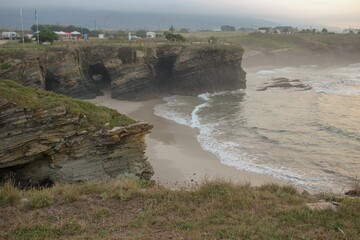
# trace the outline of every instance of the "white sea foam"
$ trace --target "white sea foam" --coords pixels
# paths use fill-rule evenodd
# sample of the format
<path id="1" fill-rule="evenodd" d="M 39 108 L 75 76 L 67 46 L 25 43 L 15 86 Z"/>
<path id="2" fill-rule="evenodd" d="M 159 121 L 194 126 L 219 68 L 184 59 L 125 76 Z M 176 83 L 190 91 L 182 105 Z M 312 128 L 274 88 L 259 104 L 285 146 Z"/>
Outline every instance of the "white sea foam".
<path id="1" fill-rule="evenodd" d="M 265 70 L 251 73 L 255 76 L 254 80 L 261 81 L 262 78 L 272 76 L 282 76 L 292 78 L 298 78 L 312 86 L 314 91 L 304 93 L 304 101 L 299 101 L 299 94 L 293 95 L 287 95 L 286 101 L 282 102 L 277 90 L 272 96 L 270 91 L 265 95 L 276 102 L 268 104 L 263 98 L 263 93 L 255 92 L 251 87 L 246 90 L 238 90 L 213 93 L 205 93 L 189 100 L 185 97 L 175 96 L 164 98 L 166 102 L 155 107 L 155 114 L 178 123 L 199 129 L 198 139 L 202 148 L 215 154 L 220 160 L 222 164 L 234 167 L 238 169 L 256 173 L 269 175 L 310 189 L 321 190 L 324 186 L 329 187 L 335 178 L 339 187 L 339 178 L 335 174 L 324 172 L 327 170 L 336 172 L 332 162 L 327 163 L 327 158 L 331 155 L 326 152 L 321 153 L 322 149 L 328 149 L 332 150 L 337 146 L 318 146 L 316 139 L 323 141 L 326 145 L 328 139 L 336 139 L 336 135 L 330 135 L 330 131 L 321 132 L 322 136 L 317 137 L 317 121 L 328 121 L 322 115 L 312 114 L 312 110 L 327 111 L 328 108 L 318 109 L 316 104 L 317 98 L 308 97 L 317 94 L 360 95 L 360 63 L 332 69 L 324 69 L 314 65 L 307 65 L 296 68 L 282 68 Z M 291 115 L 276 109 L 277 104 L 285 107 L 310 103 L 310 105 L 303 105 L 305 113 L 293 115 L 300 118 L 291 119 Z M 277 116 L 281 122 L 286 117 L 289 131 L 280 132 L 276 130 Z M 315 123 L 309 127 L 311 136 L 305 136 L 301 131 L 308 132 L 306 128 L 301 128 L 301 123 Z M 269 129 L 264 123 L 268 120 L 259 120 L 264 116 L 274 123 Z M 319 167 L 315 166 L 313 157 L 320 157 Z M 353 149 L 359 149 L 357 143 L 352 140 Z M 276 144 L 266 140 L 269 135 L 271 139 L 276 140 Z M 346 150 L 345 145 L 338 148 L 339 152 Z M 344 174 L 340 178 L 346 181 L 349 177 Z M 293 164 L 298 160 L 300 153 L 302 162 Z M 245 92 L 247 96 L 245 100 L 241 97 Z M 280 145 L 286 140 L 288 145 Z M 249 131 L 244 134 L 240 133 L 244 130 Z M 336 155 L 331 159 L 336 162 Z M 351 156 L 357 159 L 356 154 Z M 332 110 L 327 114 L 333 114 Z M 303 143 L 303 147 L 297 147 Z M 286 103 L 292 101 L 290 105 Z M 258 104 L 262 104 L 260 109 Z M 320 115 L 320 119 L 315 118 Z M 326 158 L 322 158 L 325 154 Z"/>
<path id="2" fill-rule="evenodd" d="M 190 126 L 191 116 L 188 115 L 181 111 L 177 110 L 178 109 L 174 107 L 177 107 L 186 106 L 186 103 L 180 100 L 179 101 L 179 97 L 175 95 L 176 96 L 166 97 L 164 98 L 165 104 L 160 104 L 155 106 L 154 110 L 154 114 L 156 115 L 175 122 L 182 125 Z"/>
<path id="3" fill-rule="evenodd" d="M 198 128 L 201 127 L 200 118 L 198 114 L 199 111 L 203 108 L 208 106 L 208 104 L 206 103 L 202 103 L 204 104 L 201 104 L 195 107 L 196 108 L 192 111 L 191 116 L 190 126 L 194 128 Z"/>
<path id="4" fill-rule="evenodd" d="M 302 68 L 316 68 L 319 66 L 317 65 L 303 65 Z"/>
<path id="5" fill-rule="evenodd" d="M 271 75 L 270 76 L 278 74 L 292 73 L 295 72 L 296 68 L 290 67 L 286 67 L 282 68 L 274 69 L 265 70 L 261 70 L 256 73 L 258 75 L 267 76 Z"/>
<path id="6" fill-rule="evenodd" d="M 316 92 L 317 93 L 333 94 L 338 95 L 356 95 L 360 94 L 360 89 L 356 90 L 357 89 L 347 89 L 349 90 L 343 89 L 317 89 Z"/>
<path id="7" fill-rule="evenodd" d="M 279 165 L 281 166 L 263 164 L 261 165 L 254 162 L 257 158 L 256 156 L 252 156 L 244 152 L 239 151 L 241 148 L 241 144 L 229 141 L 220 141 L 212 136 L 213 132 L 210 125 L 200 126 L 200 136 L 199 134 L 198 139 L 203 149 L 208 151 L 216 155 L 220 160 L 222 164 L 233 167 L 237 168 L 237 169 L 255 173 L 269 175 L 286 181 L 295 184 L 303 186 L 305 188 L 313 190 L 318 190 L 314 183 L 325 180 L 323 177 L 307 178 L 304 173 Z M 330 181 L 328 179 L 325 181 Z"/>

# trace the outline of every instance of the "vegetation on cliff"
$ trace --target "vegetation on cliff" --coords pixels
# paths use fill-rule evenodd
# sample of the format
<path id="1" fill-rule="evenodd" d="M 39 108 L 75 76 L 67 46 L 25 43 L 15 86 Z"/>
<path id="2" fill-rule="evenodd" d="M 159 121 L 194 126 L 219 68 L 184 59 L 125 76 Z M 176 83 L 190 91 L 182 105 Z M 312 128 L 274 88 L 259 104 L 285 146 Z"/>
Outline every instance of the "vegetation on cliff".
<path id="1" fill-rule="evenodd" d="M 84 114 L 88 121 L 86 122 L 102 128 L 108 122 L 109 127 L 124 126 L 135 123 L 135 121 L 119 113 L 115 110 L 100 106 L 97 106 L 91 103 L 76 99 L 71 98 L 51 92 L 40 89 L 28 88 L 12 81 L 4 80 L 0 80 L 0 96 L 8 100 L 8 101 L 16 103 L 17 105 L 38 110 L 45 110 L 60 106 L 64 107 L 68 113 L 77 115 Z"/>
<path id="2" fill-rule="evenodd" d="M 104 183 L 90 182 L 73 185 L 57 185 L 52 188 L 20 190 L 8 181 L 0 189 L 0 238 L 5 239 L 160 239 L 360 239 L 360 198 L 354 198 L 319 195 L 315 196 L 305 193 L 300 194 L 293 187 L 270 184 L 255 188 L 248 185 L 236 185 L 220 181 L 206 182 L 192 191 L 184 190 L 169 190 L 146 181 L 139 181 L 131 177 Z M 307 203 L 317 202 L 321 199 L 327 201 L 335 201 L 339 204 L 335 209 L 313 210 L 308 207 Z"/>
<path id="3" fill-rule="evenodd" d="M 360 51 L 360 35 L 332 34 L 260 34 L 252 33 L 252 34 L 237 32 L 198 32 L 185 33 L 184 36 L 191 41 L 198 41 L 207 42 L 209 39 L 214 38 L 221 42 L 226 42 L 232 44 L 240 44 L 248 51 L 256 50 L 257 51 L 269 51 L 287 48 L 295 48 L 316 51 L 334 51 L 347 52 Z"/>

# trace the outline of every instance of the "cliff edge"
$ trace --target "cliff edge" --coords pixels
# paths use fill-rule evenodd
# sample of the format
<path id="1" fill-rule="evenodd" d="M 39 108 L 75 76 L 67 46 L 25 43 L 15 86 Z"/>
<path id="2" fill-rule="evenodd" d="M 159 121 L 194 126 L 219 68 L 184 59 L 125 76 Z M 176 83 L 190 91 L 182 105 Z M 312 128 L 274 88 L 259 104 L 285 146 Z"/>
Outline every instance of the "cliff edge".
<path id="1" fill-rule="evenodd" d="M 205 92 L 210 92 L 246 88 L 246 74 L 241 65 L 244 50 L 238 46 L 232 46 L 204 45 L 200 46 L 180 45 L 163 45 L 152 47 L 144 47 L 98 45 L 53 47 L 40 49 L 5 51 L 0 51 L 0 79 L 12 79 L 23 85 L 40 88 L 77 98 L 93 98 L 102 94 L 101 89 L 110 87 L 113 98 L 131 100 L 141 100 L 153 98 L 168 94 L 195 95 Z"/>
<path id="2" fill-rule="evenodd" d="M 154 173 L 144 153 L 146 145 L 144 139 L 145 134 L 149 133 L 152 126 L 146 123 L 136 122 L 119 113 L 114 110 L 103 107 L 98 107 L 90 103 L 70 98 L 50 92 L 28 88 L 11 81 L 0 81 L 0 179 L 12 173 L 16 180 L 24 186 L 29 184 L 34 185 L 50 185 L 56 182 L 78 182 L 88 180 L 104 180 L 117 177 L 121 174 L 130 173 L 149 180 Z"/>

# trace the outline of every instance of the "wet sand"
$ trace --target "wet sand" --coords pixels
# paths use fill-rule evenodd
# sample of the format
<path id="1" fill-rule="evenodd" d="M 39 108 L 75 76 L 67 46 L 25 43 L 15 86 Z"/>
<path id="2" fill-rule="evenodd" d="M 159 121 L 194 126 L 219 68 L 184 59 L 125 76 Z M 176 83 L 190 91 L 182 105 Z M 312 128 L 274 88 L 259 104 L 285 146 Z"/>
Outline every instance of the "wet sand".
<path id="1" fill-rule="evenodd" d="M 197 130 L 154 115 L 154 106 L 161 103 L 161 100 L 154 100 L 142 102 L 138 102 L 120 101 L 110 98 L 109 94 L 104 95 L 88 101 L 93 103 L 115 109 L 135 119 L 147 122 L 154 126 L 152 132 L 146 136 L 147 149 L 146 153 L 155 172 L 153 179 L 160 184 L 170 188 L 189 187 L 196 186 L 208 180 L 219 180 L 230 181 L 234 183 L 249 184 L 255 186 L 271 183 L 287 184 L 284 182 L 269 176 L 242 171 L 232 167 L 221 164 L 219 159 L 213 154 L 202 149 L 197 139 L 198 134 Z"/>

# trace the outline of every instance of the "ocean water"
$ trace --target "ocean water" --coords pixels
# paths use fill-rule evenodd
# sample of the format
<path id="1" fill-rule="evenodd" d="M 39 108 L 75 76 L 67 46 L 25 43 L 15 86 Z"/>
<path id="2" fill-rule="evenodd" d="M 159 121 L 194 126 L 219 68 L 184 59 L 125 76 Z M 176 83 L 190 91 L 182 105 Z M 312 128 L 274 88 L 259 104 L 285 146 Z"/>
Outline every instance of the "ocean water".
<path id="1" fill-rule="evenodd" d="M 303 187 L 311 191 L 341 192 L 352 187 L 356 181 L 360 181 L 360 63 L 342 66 L 322 67 L 314 65 L 278 68 L 259 68 L 247 69 L 247 89 L 221 92 L 211 94 L 205 93 L 196 97 L 182 96 L 172 96 L 164 98 L 164 103 L 156 106 L 154 110 L 156 115 L 199 130 L 197 138 L 203 149 L 215 154 L 223 164 L 251 172 L 269 175 Z M 256 91 L 256 87 L 275 77 L 286 77 L 292 79 L 299 79 L 313 87 L 308 91 L 301 91 L 294 89 L 272 89 L 264 91 Z"/>

